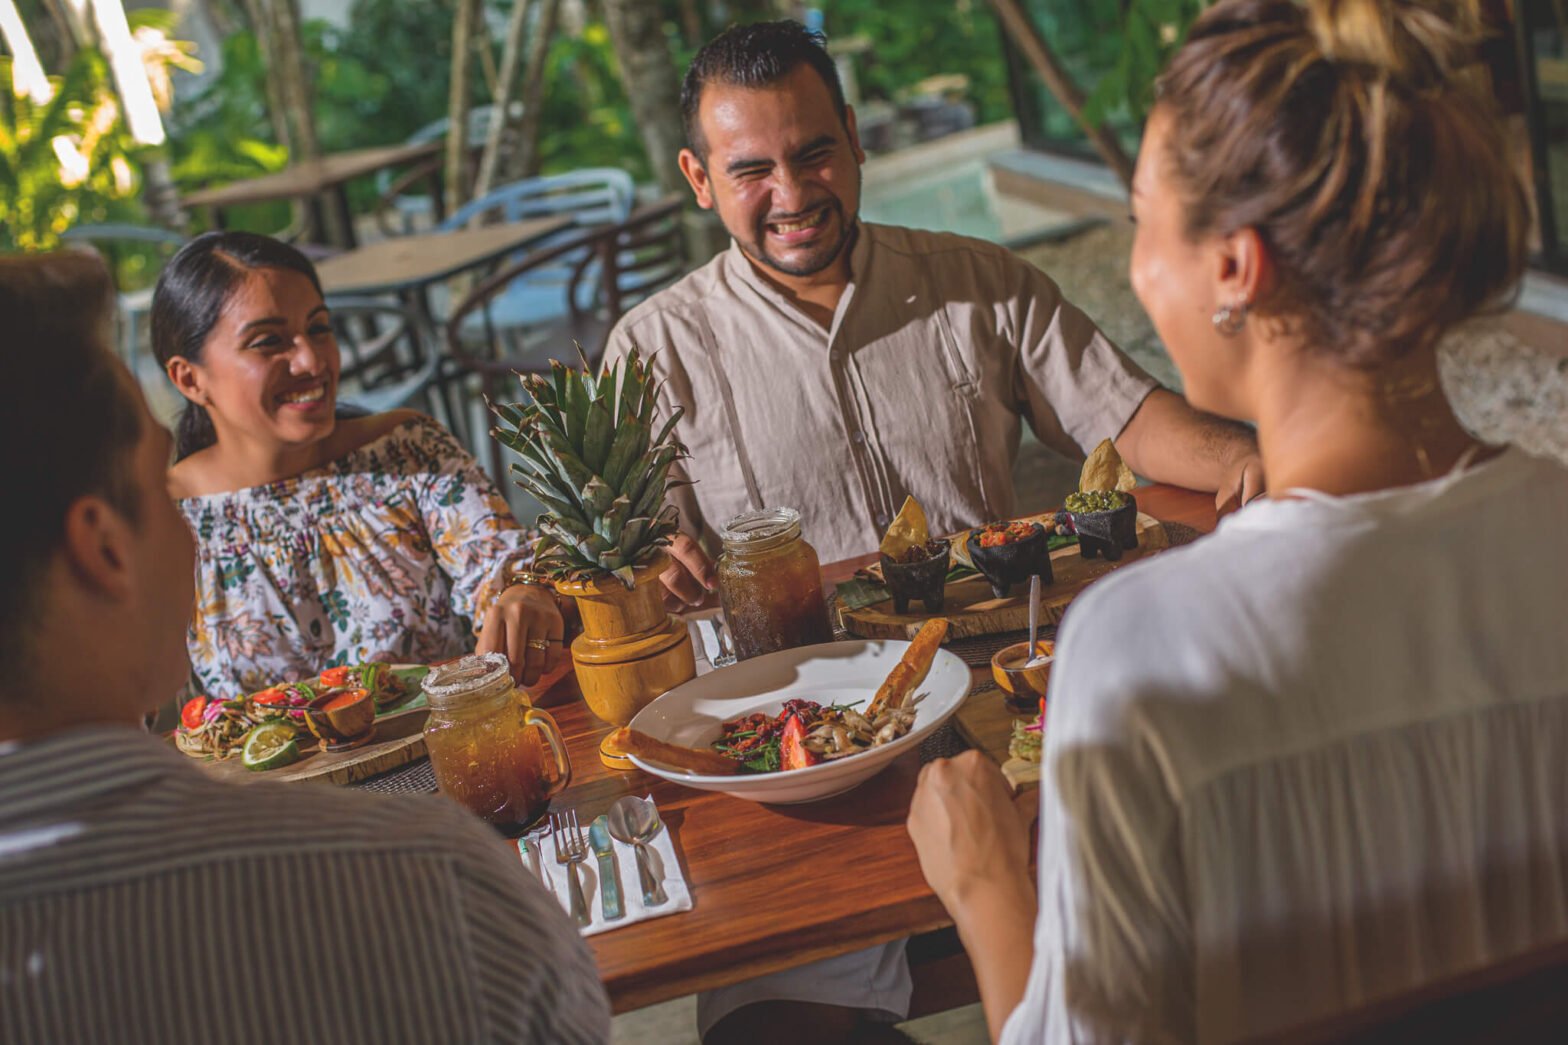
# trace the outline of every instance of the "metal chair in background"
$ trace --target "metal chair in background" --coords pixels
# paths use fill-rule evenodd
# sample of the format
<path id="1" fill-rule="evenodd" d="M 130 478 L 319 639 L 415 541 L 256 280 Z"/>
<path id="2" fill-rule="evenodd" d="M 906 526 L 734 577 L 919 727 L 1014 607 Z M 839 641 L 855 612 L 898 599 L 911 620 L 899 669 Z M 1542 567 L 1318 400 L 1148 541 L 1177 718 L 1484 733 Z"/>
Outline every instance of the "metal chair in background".
<path id="1" fill-rule="evenodd" d="M 79 224 L 62 233 L 63 241 L 90 245 L 105 258 L 115 282 L 119 323 L 119 351 L 133 375 L 138 375 L 138 359 L 157 278 L 163 266 L 186 242 L 186 237 L 165 228 L 124 223 Z"/>
<path id="2" fill-rule="evenodd" d="M 568 238 L 534 250 L 484 279 L 451 312 L 446 323 L 446 359 L 443 384 L 465 384 L 471 397 L 458 396 L 466 419 L 475 398 L 503 399 L 516 396 L 511 382 L 516 373 L 547 373 L 553 358 L 577 363 L 578 347 L 592 367 L 600 364 L 611 330 L 627 309 L 679 278 L 686 269 L 680 217 L 682 197 L 672 195 L 633 213 L 622 223 L 596 229 L 574 230 Z M 559 304 L 531 322 L 498 322 L 491 312 L 498 301 L 506 301 L 510 288 L 540 272 L 553 271 L 569 264 L 568 277 L 558 288 Z M 504 482 L 504 464 L 499 445 L 490 440 L 491 468 L 497 482 Z M 585 296 L 581 292 L 592 271 L 600 293 Z"/>
<path id="3" fill-rule="evenodd" d="M 415 165 L 396 178 L 387 170 L 377 173 L 375 184 L 379 197 L 374 213 L 381 232 L 388 237 L 406 235 L 435 226 L 440 208 L 433 194 L 438 191 L 445 157 L 437 155 Z M 485 144 L 497 111 L 495 105 L 483 105 L 470 110 L 468 118 L 467 143 L 470 149 L 481 149 Z M 451 119 L 443 117 L 422 127 L 407 138 L 405 144 L 415 145 L 442 139 L 448 134 Z M 421 183 L 429 183 L 430 192 L 410 191 Z"/>
<path id="4" fill-rule="evenodd" d="M 578 228 L 613 225 L 625 222 L 632 209 L 635 191 L 631 175 L 616 168 L 590 168 L 561 174 L 531 178 L 505 185 L 463 206 L 439 225 L 442 230 L 460 229 L 474 222 L 516 221 L 530 218 L 569 216 Z M 562 320 L 567 314 L 566 285 L 574 282 L 575 301 L 579 309 L 591 308 L 599 290 L 599 269 L 593 260 L 585 271 L 576 272 L 584 253 L 562 255 L 552 264 L 529 271 L 526 277 L 513 280 L 504 296 L 492 301 L 489 312 L 491 321 L 502 326 L 519 326 Z M 568 229 L 536 245 L 535 250 L 572 239 L 577 229 Z M 520 262 L 528 256 L 522 253 L 508 260 Z"/>
<path id="5" fill-rule="evenodd" d="M 327 301 L 341 355 L 338 399 L 373 414 L 417 403 L 450 427 L 456 418 L 437 380 L 442 362 L 429 327 L 418 311 L 401 304 L 375 298 L 329 296 Z"/>

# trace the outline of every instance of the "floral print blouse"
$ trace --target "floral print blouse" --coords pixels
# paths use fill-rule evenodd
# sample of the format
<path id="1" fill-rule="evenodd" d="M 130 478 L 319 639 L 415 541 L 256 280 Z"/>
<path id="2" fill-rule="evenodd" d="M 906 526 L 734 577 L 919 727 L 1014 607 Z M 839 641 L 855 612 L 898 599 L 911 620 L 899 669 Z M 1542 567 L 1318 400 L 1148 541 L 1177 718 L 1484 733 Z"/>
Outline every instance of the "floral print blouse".
<path id="1" fill-rule="evenodd" d="M 507 568 L 525 558 L 535 536 L 519 526 L 490 478 L 443 427 L 422 416 L 406 422 L 330 464 L 289 479 L 233 492 L 185 499 L 178 503 L 197 540 L 196 604 L 188 642 L 195 684 L 208 695 L 225 699 L 262 689 L 275 682 L 309 677 L 329 666 L 366 662 L 429 663 L 466 653 Z"/>

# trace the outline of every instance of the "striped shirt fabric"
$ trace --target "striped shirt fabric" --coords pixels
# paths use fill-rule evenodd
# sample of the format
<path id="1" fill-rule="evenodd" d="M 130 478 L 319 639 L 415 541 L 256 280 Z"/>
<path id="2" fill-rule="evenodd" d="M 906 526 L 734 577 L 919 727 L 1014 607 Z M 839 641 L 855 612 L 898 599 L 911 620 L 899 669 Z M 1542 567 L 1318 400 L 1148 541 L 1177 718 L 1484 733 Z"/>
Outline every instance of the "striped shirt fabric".
<path id="1" fill-rule="evenodd" d="M 609 1040 L 609 1006 L 590 953 L 561 910 L 487 826 L 438 797 L 377 796 L 303 784 L 227 784 L 210 778 L 160 741 L 130 729 L 94 726 L 0 749 L 0 1042 L 600 1042 Z"/>

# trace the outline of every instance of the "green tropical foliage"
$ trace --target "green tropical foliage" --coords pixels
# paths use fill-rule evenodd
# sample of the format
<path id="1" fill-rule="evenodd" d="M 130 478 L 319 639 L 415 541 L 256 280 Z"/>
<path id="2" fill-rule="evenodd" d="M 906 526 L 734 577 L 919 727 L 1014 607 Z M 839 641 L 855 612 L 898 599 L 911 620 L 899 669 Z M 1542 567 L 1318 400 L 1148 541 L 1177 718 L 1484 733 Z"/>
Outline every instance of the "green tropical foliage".
<path id="1" fill-rule="evenodd" d="M 548 509 L 537 521 L 542 533 L 535 567 L 557 580 L 580 580 L 611 574 L 632 588 L 634 568 L 649 561 L 677 530 L 677 509 L 665 503 L 674 462 L 686 453 L 673 432 L 682 412 L 678 409 L 655 431 L 656 382 L 636 351 L 594 376 L 585 361 L 580 371 L 553 361 L 551 376 L 529 375 L 519 377 L 532 402 L 492 405 L 499 422 L 491 434 L 523 459 L 510 468 L 518 484 Z"/>
<path id="2" fill-rule="evenodd" d="M 1103 59 L 1108 68 L 1099 78 L 1085 105 L 1085 116 L 1091 124 L 1099 124 L 1111 113 L 1119 111 L 1141 127 L 1153 102 L 1153 85 L 1159 74 L 1185 38 L 1187 29 L 1206 4 L 1202 0 L 1131 0 L 1122 11 L 1119 28 L 1109 36 L 1115 52 L 1106 54 Z"/>
<path id="3" fill-rule="evenodd" d="M 125 130 L 113 95 L 108 65 L 96 50 L 81 50 L 63 76 L 50 77 L 54 96 L 42 106 L 12 91 L 12 61 L 0 57 L 0 199 L 0 248 L 31 251 L 52 249 L 66 229 L 79 222 L 116 220 L 134 216 L 140 211 L 134 197 L 139 183 L 130 159 L 135 146 Z"/>

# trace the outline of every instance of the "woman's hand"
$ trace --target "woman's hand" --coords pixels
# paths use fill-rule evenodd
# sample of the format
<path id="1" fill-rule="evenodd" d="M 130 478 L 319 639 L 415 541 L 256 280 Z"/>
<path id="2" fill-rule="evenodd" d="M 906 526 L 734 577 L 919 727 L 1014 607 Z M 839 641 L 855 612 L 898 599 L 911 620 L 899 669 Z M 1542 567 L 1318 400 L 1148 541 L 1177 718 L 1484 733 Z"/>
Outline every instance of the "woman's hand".
<path id="1" fill-rule="evenodd" d="M 514 681 L 525 686 L 535 684 L 542 675 L 554 669 L 561 658 L 564 644 L 564 621 L 553 594 L 543 586 L 518 584 L 503 591 L 487 614 L 476 647 L 477 652 L 503 652 L 509 657 Z"/>
<path id="2" fill-rule="evenodd" d="M 934 761 L 922 769 L 907 822 L 924 876 L 947 909 L 970 956 L 992 1040 L 998 1038 L 1010 1014 L 1026 995 L 1038 904 L 1028 868 L 1029 825 L 1017 810 L 1002 774 L 981 752 L 970 750 L 952 759 Z"/>
<path id="3" fill-rule="evenodd" d="M 956 920 L 966 902 L 980 894 L 1010 894 L 1030 887 L 1028 864 L 1029 825 L 1015 808 L 1010 790 L 999 769 L 979 751 L 969 750 L 951 759 L 936 760 L 926 765 L 921 772 L 907 822 L 925 878 Z"/>

